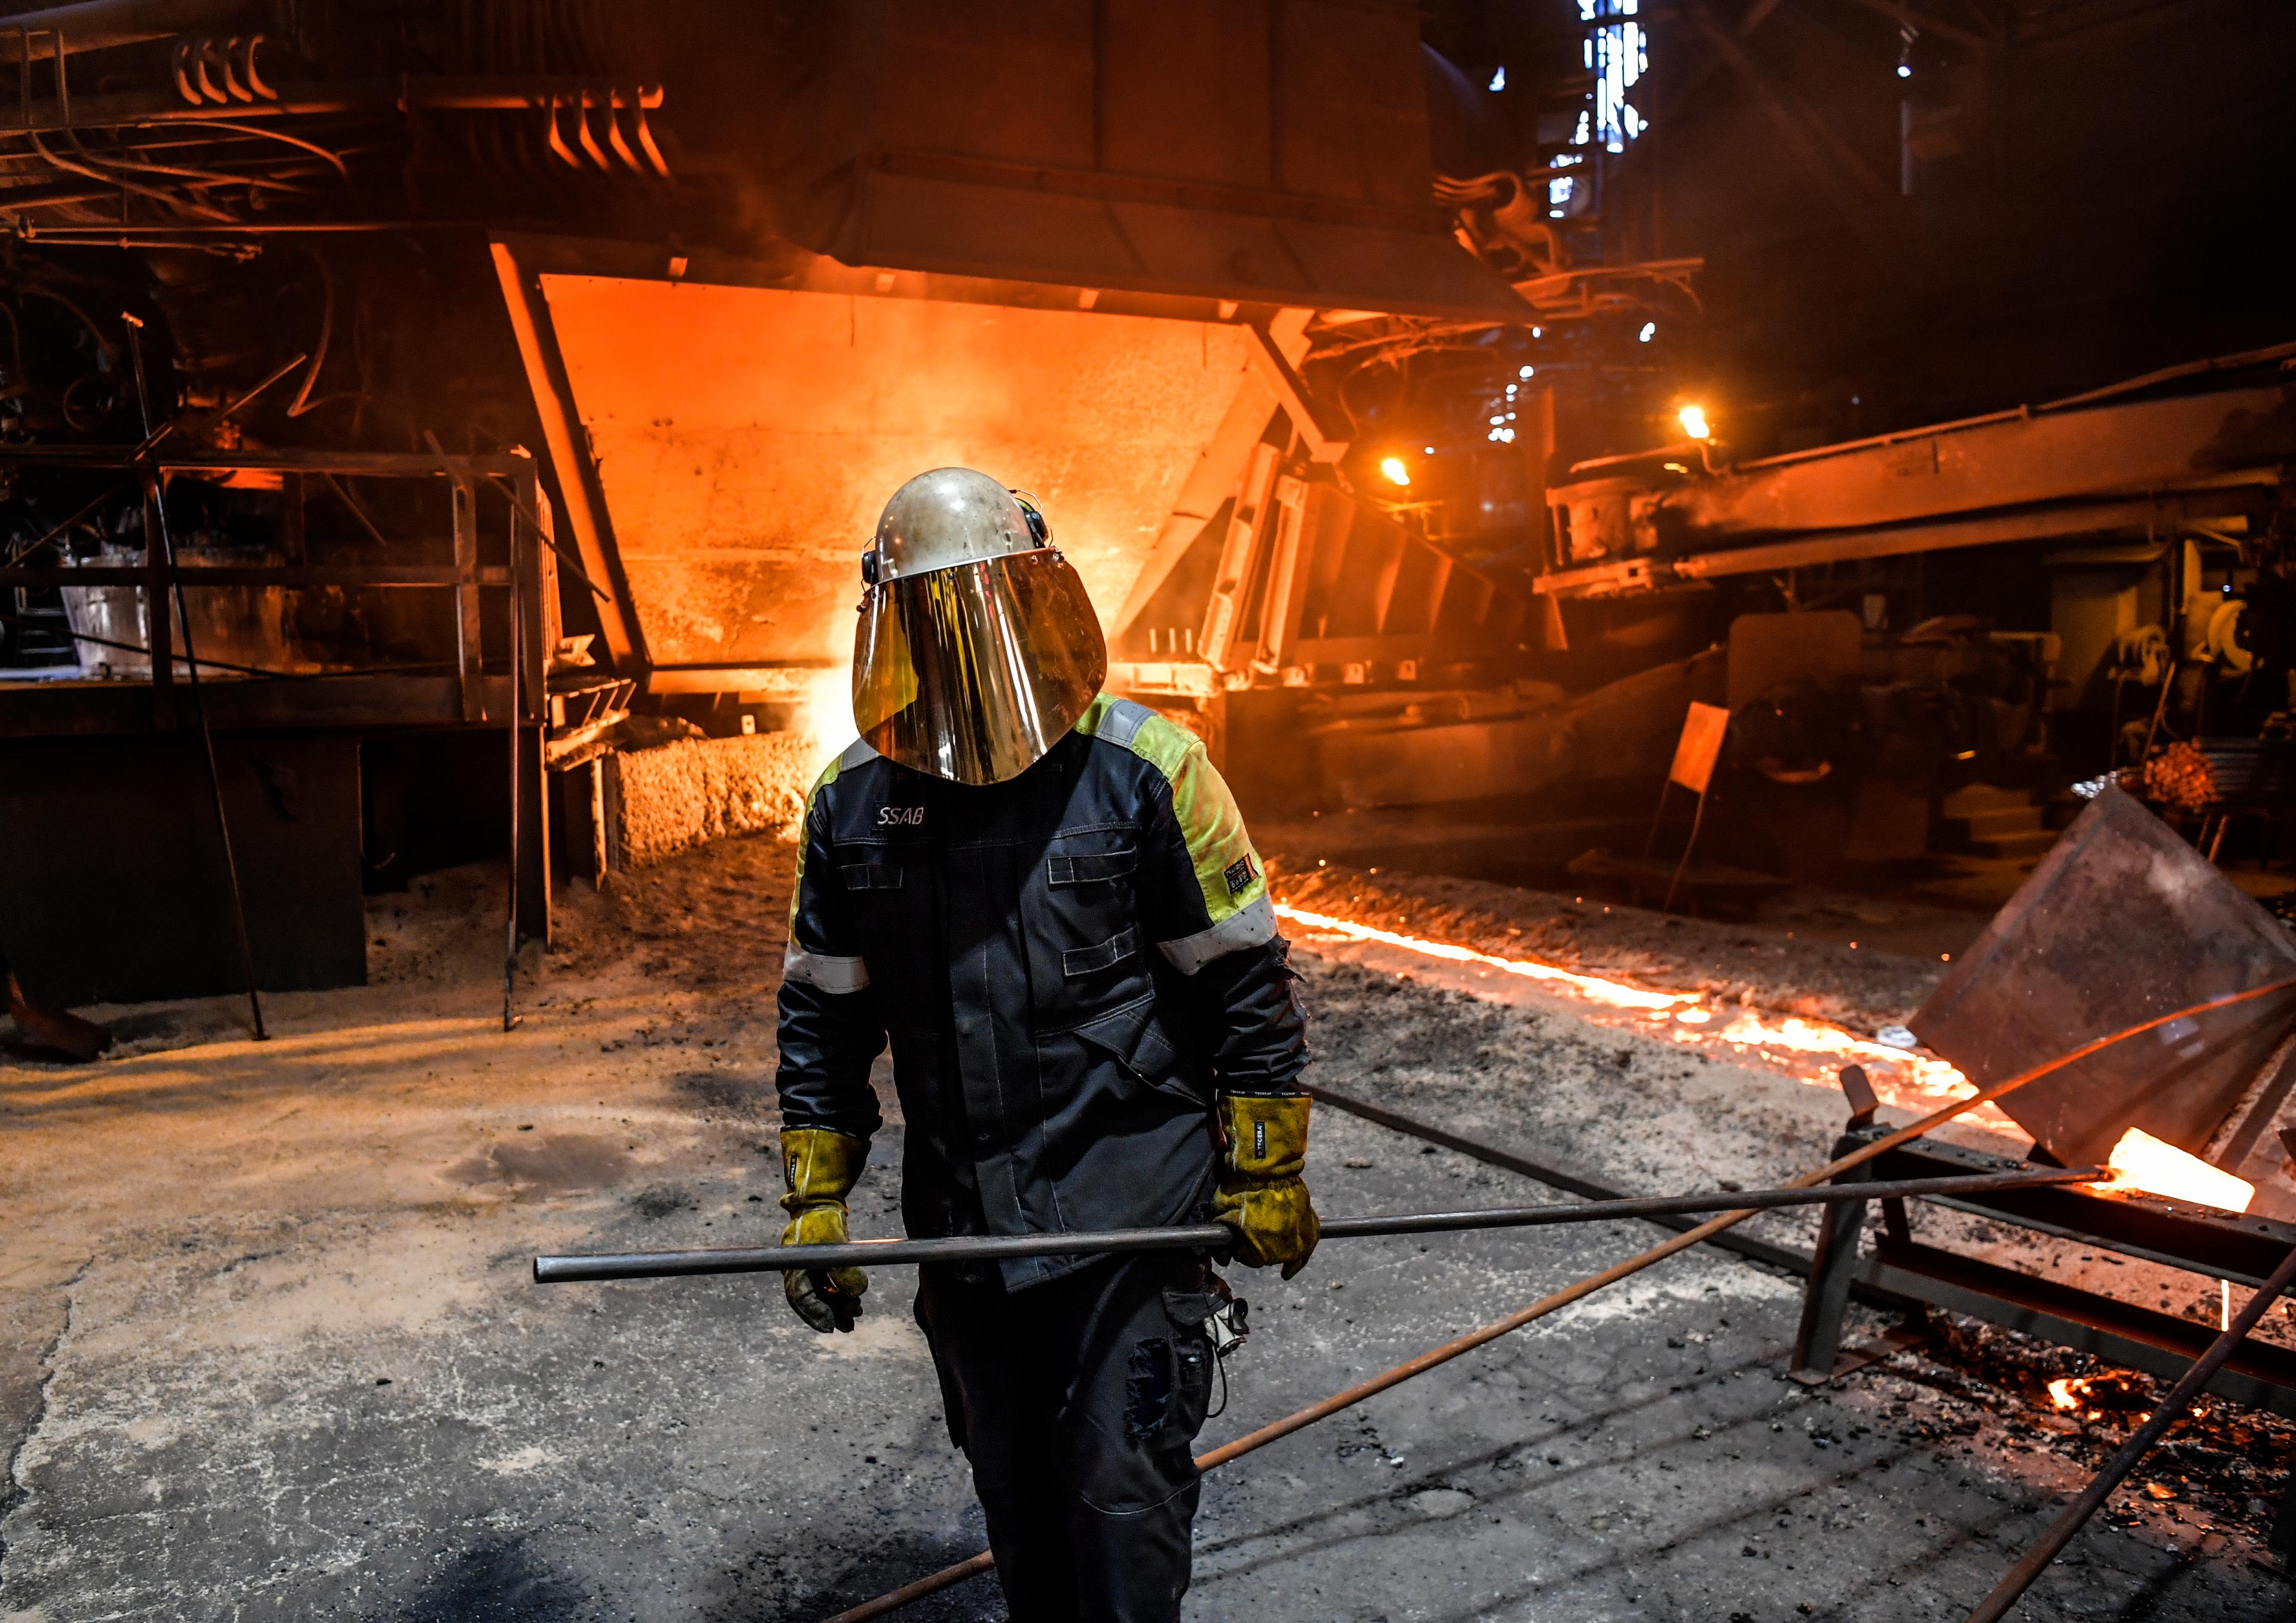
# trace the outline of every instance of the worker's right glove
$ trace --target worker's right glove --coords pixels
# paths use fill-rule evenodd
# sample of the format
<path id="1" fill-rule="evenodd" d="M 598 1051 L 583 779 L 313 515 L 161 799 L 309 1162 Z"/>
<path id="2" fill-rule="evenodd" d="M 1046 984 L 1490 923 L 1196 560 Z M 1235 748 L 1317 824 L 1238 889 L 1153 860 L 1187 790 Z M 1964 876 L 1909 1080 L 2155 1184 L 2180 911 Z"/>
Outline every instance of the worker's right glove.
<path id="1" fill-rule="evenodd" d="M 1305 1267 L 1320 1237 L 1320 1224 L 1302 1178 L 1310 1103 L 1307 1095 L 1221 1094 L 1218 1100 L 1218 1119 L 1225 1142 L 1221 1174 L 1212 1204 L 1214 1218 L 1236 1229 L 1235 1258 L 1250 1266 L 1282 1266 L 1282 1278 L 1290 1279 Z"/>
<path id="2" fill-rule="evenodd" d="M 780 1138 L 787 1191 L 780 1201 L 791 1217 L 781 1239 L 783 1246 L 843 1243 L 849 1240 L 847 1199 L 866 1162 L 868 1141 L 823 1128 L 783 1128 Z M 785 1294 L 793 1310 L 813 1329 L 824 1333 L 852 1331 L 863 1311 L 861 1299 L 868 1285 L 865 1273 L 857 1267 L 783 1271 Z"/>

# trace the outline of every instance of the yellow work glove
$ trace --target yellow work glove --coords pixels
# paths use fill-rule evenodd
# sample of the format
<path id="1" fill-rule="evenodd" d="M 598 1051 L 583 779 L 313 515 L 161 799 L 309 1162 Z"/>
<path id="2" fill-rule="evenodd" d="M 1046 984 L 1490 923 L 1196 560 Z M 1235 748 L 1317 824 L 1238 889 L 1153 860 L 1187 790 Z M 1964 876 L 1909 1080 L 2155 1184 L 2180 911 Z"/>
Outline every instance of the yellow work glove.
<path id="1" fill-rule="evenodd" d="M 1236 1229 L 1235 1258 L 1250 1266 L 1282 1266 L 1282 1278 L 1290 1279 L 1305 1267 L 1320 1237 L 1320 1224 L 1302 1179 L 1310 1102 L 1306 1095 L 1221 1094 L 1218 1102 L 1218 1119 L 1225 1141 L 1221 1176 L 1211 1205 L 1215 1219 Z"/>
<path id="2" fill-rule="evenodd" d="M 786 1192 L 780 1202 L 791 1217 L 782 1235 L 783 1246 L 847 1242 L 849 1239 L 847 1200 L 866 1161 L 868 1141 L 821 1128 L 784 1128 L 781 1139 Z M 868 1288 L 865 1274 L 857 1266 L 830 1269 L 783 1271 L 785 1295 L 796 1314 L 818 1332 L 850 1332 L 863 1311 L 860 1299 Z"/>

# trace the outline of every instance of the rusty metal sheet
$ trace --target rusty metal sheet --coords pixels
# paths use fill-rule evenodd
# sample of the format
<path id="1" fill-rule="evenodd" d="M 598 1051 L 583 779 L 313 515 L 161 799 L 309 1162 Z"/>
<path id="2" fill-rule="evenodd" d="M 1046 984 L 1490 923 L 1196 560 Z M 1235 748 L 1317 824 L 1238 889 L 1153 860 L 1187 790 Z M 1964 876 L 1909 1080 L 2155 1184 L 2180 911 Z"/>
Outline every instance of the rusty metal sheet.
<path id="1" fill-rule="evenodd" d="M 890 492 L 913 474 L 945 463 L 974 466 L 1037 495 L 1104 617 L 1115 614 L 1208 442 L 1248 381 L 1246 331 L 1234 325 L 1090 311 L 544 274 L 541 283 L 647 650 L 657 666 L 726 665 L 849 657 L 859 553 Z"/>
<path id="2" fill-rule="evenodd" d="M 2133 798 L 2107 787 L 2079 818 L 1909 1023 L 1922 1040 L 1980 1085 L 1998 1081 L 2100 1037 L 2208 1000 L 2296 975 L 2296 938 Z M 2004 1098 L 2002 1107 L 2051 1154 L 2070 1164 L 2102 1161 L 2129 1127 L 2200 1154 L 2296 1017 L 2296 992 L 2171 1024 L 2113 1046 Z"/>

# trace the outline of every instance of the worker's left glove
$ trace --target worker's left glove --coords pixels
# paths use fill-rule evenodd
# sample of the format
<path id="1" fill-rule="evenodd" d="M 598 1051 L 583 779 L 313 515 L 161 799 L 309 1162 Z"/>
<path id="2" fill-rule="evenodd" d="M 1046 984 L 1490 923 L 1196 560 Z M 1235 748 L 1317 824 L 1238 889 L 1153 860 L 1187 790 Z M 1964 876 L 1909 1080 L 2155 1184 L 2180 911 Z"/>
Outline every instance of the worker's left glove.
<path id="1" fill-rule="evenodd" d="M 1252 1267 L 1281 1265 L 1283 1277 L 1289 1280 L 1305 1267 L 1320 1237 L 1320 1225 L 1303 1179 L 1310 1102 L 1307 1095 L 1221 1094 L 1218 1102 L 1218 1120 L 1225 1140 L 1221 1176 L 1212 1204 L 1214 1218 L 1236 1229 L 1236 1259 Z"/>
<path id="2" fill-rule="evenodd" d="M 848 1242 L 848 1198 L 866 1161 L 868 1141 L 823 1128 L 783 1128 L 781 1139 L 786 1192 L 780 1201 L 791 1217 L 781 1239 L 783 1246 Z M 865 1273 L 857 1267 L 784 1270 L 784 1293 L 796 1314 L 818 1332 L 850 1332 L 863 1311 L 861 1298 L 868 1286 Z"/>

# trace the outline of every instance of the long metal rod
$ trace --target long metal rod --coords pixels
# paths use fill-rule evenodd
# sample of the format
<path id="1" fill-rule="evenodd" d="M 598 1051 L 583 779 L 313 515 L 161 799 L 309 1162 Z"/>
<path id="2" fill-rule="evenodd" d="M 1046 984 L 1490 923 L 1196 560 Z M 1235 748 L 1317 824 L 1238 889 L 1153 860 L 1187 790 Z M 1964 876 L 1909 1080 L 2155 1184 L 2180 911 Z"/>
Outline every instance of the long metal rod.
<path id="1" fill-rule="evenodd" d="M 1256 1450 L 1527 1325 L 1734 1226 L 1755 1214 L 1751 1209 L 1723 1213 L 1625 1260 L 1355 1386 L 1196 1457 L 1199 1470 L 1209 1470 Z M 2294 976 L 2154 1018 L 2102 1037 L 1947 1105 L 1792 1181 L 1797 1188 L 1820 1184 L 1924 1135 L 1952 1119 L 2120 1042 L 2174 1022 L 2295 988 Z M 983 1552 L 836 1615 L 825 1623 L 866 1623 L 994 1567 L 993 1553 Z"/>
<path id="2" fill-rule="evenodd" d="M 1485 1143 L 1383 1107 L 1333 1092 L 1303 1078 L 1295 1085 L 1316 1101 L 1407 1136 L 1414 1137 L 1587 1200 L 1607 1201 L 1628 1198 L 1623 1192 L 1589 1177 L 1578 1169 L 1540 1161 Z M 1756 1263 L 1807 1277 L 1811 1265 L 1810 1254 L 1730 1230 L 1711 1238 L 1710 1244 Z M 1679 1232 L 1693 1225 L 1687 1218 L 1652 1215 L 1644 1220 Z"/>
<path id="3" fill-rule="evenodd" d="M 1222 1250 L 1234 1241 L 1234 1230 L 1219 1222 L 1095 1232 L 857 1242 L 843 1244 L 705 1250 L 609 1255 L 537 1257 L 532 1266 L 537 1283 L 778 1272 L 789 1269 L 970 1262 L 1045 1256 L 1109 1255 L 1160 1250 Z M 1441 1211 L 1325 1218 L 1320 1228 L 1324 1241 L 1546 1226 L 1741 1210 L 1762 1210 L 1882 1199 L 1916 1198 L 2054 1186 L 2111 1177 L 2103 1168 L 2042 1168 L 2019 1172 L 1816 1187 L 1703 1193 L 1445 1212 Z"/>
<path id="4" fill-rule="evenodd" d="M 184 591 L 175 583 L 176 561 L 165 510 L 163 476 L 155 470 L 147 475 L 147 496 L 168 577 L 165 595 L 173 599 L 187 669 L 189 689 L 200 732 L 216 821 L 226 868 L 236 945 L 242 970 L 255 1041 L 267 1041 L 247 922 L 242 892 L 208 713 L 205 709 Z M 131 319 L 127 334 L 142 422 L 152 439 L 148 389 L 140 347 L 140 323 Z M 169 605 L 164 601 L 152 605 L 152 613 L 164 620 Z M 154 660 L 155 682 L 160 674 Z"/>
<path id="5" fill-rule="evenodd" d="M 511 587 L 509 594 L 509 654 L 507 721 L 509 777 L 509 873 L 502 1017 L 504 1032 L 511 1032 L 516 1025 L 513 1005 L 519 929 L 519 901 L 522 879 L 521 809 L 522 784 L 520 726 L 520 686 L 521 651 L 522 603 L 519 580 L 518 517 L 514 512 L 509 521 L 507 545 Z M 478 481 L 467 483 L 474 537 L 476 532 Z M 430 437 L 434 450 L 439 447 L 435 435 Z"/>
<path id="6" fill-rule="evenodd" d="M 2269 1276 L 2234 1320 L 2189 1369 L 2148 1418 L 1969 1616 L 1969 1623 L 1996 1623 L 2008 1612 L 2179 1417 L 2253 1330 L 2275 1300 L 2296 1283 L 2296 1250 Z"/>

